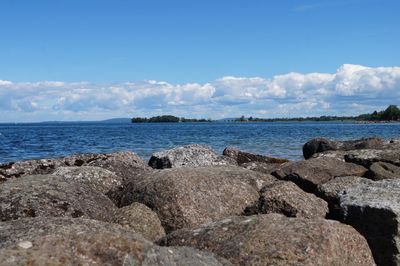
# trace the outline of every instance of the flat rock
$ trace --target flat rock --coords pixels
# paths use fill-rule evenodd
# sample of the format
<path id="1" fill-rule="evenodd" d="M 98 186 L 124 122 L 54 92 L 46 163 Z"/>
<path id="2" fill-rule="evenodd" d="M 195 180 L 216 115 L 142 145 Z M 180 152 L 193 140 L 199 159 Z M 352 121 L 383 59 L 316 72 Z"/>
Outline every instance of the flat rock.
<path id="1" fill-rule="evenodd" d="M 361 165 L 368 168 L 375 162 L 383 162 L 392 164 L 400 167 L 400 148 L 398 149 L 386 149 L 382 150 L 372 149 L 356 150 L 352 151 L 345 155 L 345 161 Z"/>
<path id="2" fill-rule="evenodd" d="M 135 183 L 128 183 L 122 194 L 122 206 L 127 205 L 133 202 L 140 202 L 148 206 L 157 213 L 162 222 L 163 226 L 167 232 L 187 227 L 196 227 L 201 224 L 220 219 L 227 216 L 242 214 L 245 208 L 253 204 L 258 201 L 259 195 L 258 191 L 265 185 L 277 181 L 273 176 L 264 174 L 233 166 L 213 166 L 211 167 L 183 168 L 166 169 L 147 174 L 147 177 L 142 177 L 143 182 Z"/>
<path id="3" fill-rule="evenodd" d="M 79 154 L 66 157 L 50 159 L 32 160 L 3 164 L 0 165 L 0 174 L 7 178 L 13 178 L 27 175 L 46 174 L 52 174 L 56 168 L 64 166 L 98 166 L 109 170 L 115 173 L 122 178 L 129 178 L 136 173 L 150 170 L 143 160 L 135 154 L 131 152 L 114 152 L 116 153 L 104 154 Z"/>
<path id="4" fill-rule="evenodd" d="M 252 208 L 247 208 L 247 214 L 258 214 L 279 213 L 289 217 L 314 218 L 324 218 L 328 212 L 328 204 L 323 200 L 310 193 L 305 192 L 292 182 L 284 181 L 280 181 L 264 187 L 263 188 L 260 193 L 260 201 Z"/>
<path id="5" fill-rule="evenodd" d="M 375 265 L 372 256 L 366 241 L 357 231 L 350 226 L 335 221 L 322 219 L 289 218 L 279 214 L 267 214 L 245 217 L 232 217 L 194 229 L 184 229 L 173 232 L 158 242 L 162 245 L 173 246 L 189 246 L 214 253 L 229 260 L 235 265 L 358 265 Z"/>
<path id="6" fill-rule="evenodd" d="M 395 179 L 400 178 L 400 167 L 389 163 L 381 162 L 374 162 L 370 167 L 368 171 L 364 176 L 368 178 L 376 181 L 386 179 Z"/>
<path id="7" fill-rule="evenodd" d="M 283 164 L 279 163 L 272 163 L 254 162 L 250 162 L 248 163 L 244 163 L 240 165 L 242 167 L 250 170 L 259 172 L 267 174 L 271 174 L 275 171 L 279 169 Z"/>
<path id="8" fill-rule="evenodd" d="M 149 208 L 143 204 L 135 202 L 135 203 L 116 210 L 114 217 L 114 222 L 119 224 L 128 229 L 143 236 L 145 238 L 150 241 L 154 241 L 164 236 L 165 236 L 165 231 L 161 224 L 161 222 L 156 213 Z"/>
<path id="9" fill-rule="evenodd" d="M 357 229 L 360 233 L 364 235 L 368 242 L 374 256 L 377 265 L 400 265 L 400 254 L 399 250 L 400 244 L 399 232 L 400 196 L 400 179 L 389 179 L 380 181 L 372 182 L 365 184 L 360 184 L 347 189 L 340 197 L 340 203 L 343 214 L 343 221 Z"/>
<path id="10" fill-rule="evenodd" d="M 245 163 L 256 162 L 266 163 L 281 164 L 289 161 L 288 159 L 271 157 L 242 151 L 233 147 L 228 147 L 224 149 L 223 154 L 224 155 L 233 159 L 237 162 L 238 165 L 241 165 Z"/>
<path id="11" fill-rule="evenodd" d="M 144 239 L 139 235 L 133 233 L 116 224 L 106 223 L 92 220 L 64 218 L 34 218 L 0 223 L 0 239 L 5 240 L 0 243 L 0 265 L 200 265 L 229 265 L 229 262 L 210 253 L 198 251 L 188 247 L 159 247 Z"/>
<path id="12" fill-rule="evenodd" d="M 109 221 L 114 210 L 116 208 L 112 201 L 104 195 L 98 192 L 87 185 L 73 182 L 69 183 L 60 177 L 49 175 L 37 175 L 35 176 L 27 176 L 9 180 L 1 184 L 0 189 L 0 221 L 4 221 L 29 217 L 56 217 L 63 216 L 76 218 L 81 217 L 89 218 L 98 220 Z"/>
<path id="13" fill-rule="evenodd" d="M 156 169 L 174 168 L 191 167 L 196 167 L 218 165 L 236 165 L 235 160 L 226 156 L 222 156 L 215 153 L 210 147 L 196 144 L 192 145 L 189 145 L 159 152 L 153 154 L 149 161 L 149 166 Z"/>
<path id="14" fill-rule="evenodd" d="M 363 167 L 355 164 L 344 162 L 340 160 L 329 158 L 312 158 L 312 159 L 294 162 L 287 163 L 278 170 L 273 173 L 273 175 L 280 179 L 291 181 L 297 184 L 299 187 L 308 192 L 315 192 L 318 185 L 323 184 L 336 177 L 349 175 L 356 176 L 363 176 L 367 170 Z"/>
<path id="15" fill-rule="evenodd" d="M 303 149 L 303 155 L 305 159 L 309 159 L 316 153 L 332 150 L 340 150 L 344 151 L 362 149 L 381 149 L 385 147 L 389 142 L 380 138 L 376 138 L 372 137 L 373 138 L 365 138 L 357 140 L 343 141 L 335 141 L 324 138 L 316 138 L 311 140 L 304 144 Z"/>
<path id="16" fill-rule="evenodd" d="M 339 220 L 342 220 L 341 213 L 340 200 L 340 196 L 343 191 L 345 191 L 353 186 L 360 184 L 370 184 L 374 181 L 368 179 L 357 176 L 346 176 L 342 177 L 337 177 L 323 184 L 318 185 L 318 189 L 316 193 L 318 196 L 328 202 L 329 209 L 329 213 L 328 218 Z"/>
<path id="17" fill-rule="evenodd" d="M 98 167 L 88 166 L 83 166 L 79 167 L 60 167 L 56 169 L 53 173 L 53 175 L 61 177 L 68 182 L 77 182 L 85 184 L 102 193 L 106 194 L 111 191 L 119 189 L 122 185 L 122 178 L 118 176 L 114 173 L 106 169 Z"/>

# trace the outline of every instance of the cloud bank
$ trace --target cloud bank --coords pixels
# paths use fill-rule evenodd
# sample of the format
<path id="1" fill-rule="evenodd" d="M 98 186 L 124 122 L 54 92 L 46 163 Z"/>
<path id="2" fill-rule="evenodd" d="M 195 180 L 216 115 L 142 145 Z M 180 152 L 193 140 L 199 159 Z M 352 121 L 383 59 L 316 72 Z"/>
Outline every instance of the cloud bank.
<path id="1" fill-rule="evenodd" d="M 58 81 L 28 82 L 14 82 L 0 79 L 0 122 L 58 120 L 96 120 L 117 117 L 148 116 L 167 114 L 198 118 L 202 117 L 216 119 L 226 117 L 234 117 L 242 115 L 260 117 L 291 117 L 317 115 L 352 115 L 384 108 L 390 104 L 400 104 L 400 67 L 382 67 L 374 68 L 357 65 L 344 64 L 334 73 L 290 73 L 269 78 L 257 77 L 238 77 L 228 76 L 206 83 L 171 84 L 166 82 L 152 80 L 114 84 L 95 84 L 87 82 L 70 83 Z"/>

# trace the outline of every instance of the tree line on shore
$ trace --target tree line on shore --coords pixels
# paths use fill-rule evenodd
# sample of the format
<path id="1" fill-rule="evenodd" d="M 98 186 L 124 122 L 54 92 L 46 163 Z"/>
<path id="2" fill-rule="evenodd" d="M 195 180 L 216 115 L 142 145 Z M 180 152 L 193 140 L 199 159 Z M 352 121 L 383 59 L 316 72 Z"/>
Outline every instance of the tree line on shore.
<path id="1" fill-rule="evenodd" d="M 315 122 L 324 121 L 390 121 L 400 121 L 400 109 L 395 105 L 389 105 L 385 110 L 381 111 L 375 111 L 369 114 L 363 114 L 356 116 L 331 116 L 309 117 L 285 118 L 255 118 L 251 116 L 247 118 L 244 115 L 239 118 L 233 119 L 228 121 L 235 122 L 281 122 L 288 121 L 286 122 L 295 121 L 317 121 Z M 162 115 L 148 118 L 136 117 L 132 118 L 131 121 L 133 123 L 156 123 L 165 122 L 169 123 L 186 122 L 214 122 L 210 119 L 193 119 L 168 115 Z"/>

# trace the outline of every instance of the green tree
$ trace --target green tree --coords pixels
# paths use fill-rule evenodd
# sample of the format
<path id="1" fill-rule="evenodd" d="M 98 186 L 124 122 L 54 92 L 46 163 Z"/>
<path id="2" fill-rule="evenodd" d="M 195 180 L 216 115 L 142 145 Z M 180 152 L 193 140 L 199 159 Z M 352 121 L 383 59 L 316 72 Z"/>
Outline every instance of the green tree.
<path id="1" fill-rule="evenodd" d="M 398 120 L 400 117 L 400 109 L 395 105 L 391 105 L 383 112 L 382 117 L 383 120 Z"/>

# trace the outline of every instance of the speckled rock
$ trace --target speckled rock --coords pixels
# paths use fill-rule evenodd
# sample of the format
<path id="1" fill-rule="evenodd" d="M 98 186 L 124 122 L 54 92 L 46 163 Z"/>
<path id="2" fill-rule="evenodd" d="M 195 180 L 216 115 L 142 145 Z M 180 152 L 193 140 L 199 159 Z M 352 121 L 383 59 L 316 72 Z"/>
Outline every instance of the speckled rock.
<path id="1" fill-rule="evenodd" d="M 270 174 L 279 169 L 279 168 L 284 165 L 280 163 L 272 163 L 254 162 L 250 162 L 248 163 L 244 163 L 240 165 L 242 167 L 253 171 L 262 172 L 260 173 Z"/>
<path id="2" fill-rule="evenodd" d="M 223 155 L 227 156 L 233 159 L 237 162 L 238 165 L 241 165 L 245 163 L 255 162 L 270 163 L 277 163 L 281 164 L 289 161 L 288 159 L 271 157 L 266 156 L 262 155 L 254 154 L 247 152 L 242 151 L 238 149 L 232 147 L 228 147 L 223 150 Z"/>
<path id="3" fill-rule="evenodd" d="M 65 181 L 70 182 L 77 182 L 85 184 L 102 193 L 106 194 L 111 191 L 119 189 L 122 185 L 122 178 L 118 176 L 114 173 L 106 169 L 98 167 L 88 166 L 82 166 L 80 167 L 60 167 L 55 170 L 53 174 L 54 175 L 62 177 Z"/>
<path id="4" fill-rule="evenodd" d="M 122 194 L 122 205 L 127 205 L 135 201 L 140 202 L 148 206 L 157 213 L 166 231 L 170 232 L 177 229 L 188 227 L 195 227 L 205 223 L 220 219 L 227 216 L 241 214 L 247 206 L 251 205 L 258 201 L 259 196 L 258 191 L 265 185 L 272 182 L 276 182 L 275 178 L 271 176 L 237 167 L 229 166 L 214 166 L 210 167 L 184 168 L 167 169 L 154 172 L 147 177 L 142 177 L 143 181 L 138 183 L 128 183 Z"/>
<path id="5" fill-rule="evenodd" d="M 316 194 L 323 199 L 328 202 L 329 209 L 329 213 L 328 218 L 339 220 L 342 220 L 341 214 L 340 199 L 341 192 L 345 191 L 353 186 L 360 184 L 370 184 L 374 181 L 368 179 L 356 176 L 346 176 L 342 177 L 337 177 L 323 184 L 319 185 Z"/>
<path id="6" fill-rule="evenodd" d="M 201 145 L 193 144 L 195 145 L 189 145 L 159 152 L 153 154 L 149 161 L 149 166 L 156 169 L 174 168 L 191 167 L 195 167 L 217 165 L 236 165 L 235 160 L 226 156 L 221 156 L 215 153 L 210 147 Z"/>
<path id="7" fill-rule="evenodd" d="M 345 155 L 345 161 L 361 165 L 368 168 L 375 162 L 384 162 L 399 166 L 400 166 L 400 148 L 396 149 L 383 149 L 385 150 L 370 149 L 358 150 L 352 151 Z"/>
<path id="8" fill-rule="evenodd" d="M 305 159 L 309 159 L 316 153 L 332 150 L 340 150 L 344 151 L 362 149 L 381 149 L 390 143 L 385 140 L 378 138 L 371 137 L 373 138 L 366 138 L 357 140 L 343 141 L 334 141 L 324 138 L 316 138 L 309 141 L 303 146 L 303 154 Z"/>
<path id="9" fill-rule="evenodd" d="M 349 226 L 335 221 L 319 219 L 289 218 L 279 214 L 267 214 L 245 217 L 232 217 L 194 229 L 184 229 L 173 232 L 160 241 L 160 245 L 177 246 L 189 246 L 214 253 L 229 260 L 235 265 L 347 265 L 375 265 L 366 241 L 356 230 Z"/>
<path id="10" fill-rule="evenodd" d="M 358 165 L 350 163 L 346 163 L 340 160 L 329 158 L 315 158 L 307 160 L 287 163 L 278 170 L 273 173 L 273 175 L 280 179 L 292 181 L 304 190 L 308 192 L 315 192 L 318 185 L 325 183 L 334 178 L 340 176 L 345 176 L 349 175 L 356 176 L 363 176 L 367 169 Z"/>
<path id="11" fill-rule="evenodd" d="M 376 162 L 371 165 L 368 171 L 365 175 L 365 177 L 366 177 L 373 180 L 394 179 L 400 178 L 400 167 L 389 163 L 380 162 Z"/>
<path id="12" fill-rule="evenodd" d="M 318 153 L 313 154 L 311 158 L 326 158 L 337 159 L 342 161 L 345 162 L 344 156 L 345 157 L 349 152 L 350 151 L 334 150 L 328 150 L 330 151 L 326 151 Z"/>
<path id="13" fill-rule="evenodd" d="M 110 199 L 86 185 L 73 182 L 69 183 L 64 180 L 60 177 L 49 175 L 37 175 L 35 176 L 27 176 L 9 180 L 1 184 L 0 189 L 0 221 L 4 221 L 28 217 L 44 217 L 42 216 L 53 217 L 63 216 L 72 217 L 82 217 L 108 221 L 113 217 L 110 217 L 116 207 Z"/>
<path id="14" fill-rule="evenodd" d="M 148 240 L 153 241 L 165 236 L 165 232 L 163 226 L 162 228 L 161 222 L 156 213 L 149 208 L 143 204 L 136 202 L 132 204 L 116 210 L 114 218 L 114 222 L 119 224 L 132 231 L 141 235 Z"/>
<path id="15" fill-rule="evenodd" d="M 314 218 L 324 218 L 328 212 L 328 204 L 323 200 L 310 193 L 305 192 L 292 182 L 280 181 L 266 186 L 261 190 L 259 202 L 252 208 L 248 208 L 246 212 L 248 214 L 256 214 L 279 213 L 289 217 Z"/>
<path id="16" fill-rule="evenodd" d="M 340 197 L 340 204 L 342 209 L 344 222 L 351 225 L 364 235 L 368 242 L 374 255 L 375 260 L 378 265 L 400 265 L 400 254 L 399 249 L 400 245 L 399 228 L 400 221 L 399 217 L 400 213 L 400 179 L 388 179 L 386 180 L 372 182 L 365 184 L 360 184 L 347 189 Z"/>
<path id="17" fill-rule="evenodd" d="M 0 165 L 0 174 L 8 178 L 13 178 L 27 175 L 46 174 L 53 173 L 56 168 L 64 166 L 81 166 L 85 165 L 102 167 L 111 171 L 123 178 L 129 178 L 136 173 L 150 170 L 143 160 L 135 154 L 131 152 L 115 152 L 117 153 L 103 154 L 79 154 L 66 157 L 50 159 L 32 160 L 3 164 Z"/>
<path id="18" fill-rule="evenodd" d="M 5 240 L 0 243 L 0 265 L 200 265 L 229 265 L 229 262 L 210 253 L 198 251 L 188 247 L 173 247 L 167 248 L 157 246 L 148 241 L 116 224 L 105 223 L 93 220 L 62 218 L 34 218 L 0 223 L 0 239 Z"/>

